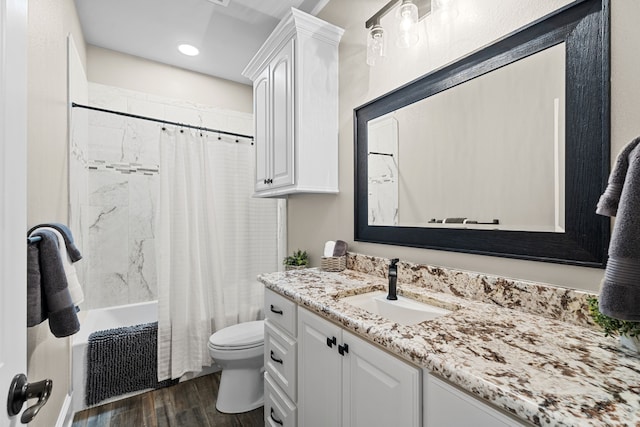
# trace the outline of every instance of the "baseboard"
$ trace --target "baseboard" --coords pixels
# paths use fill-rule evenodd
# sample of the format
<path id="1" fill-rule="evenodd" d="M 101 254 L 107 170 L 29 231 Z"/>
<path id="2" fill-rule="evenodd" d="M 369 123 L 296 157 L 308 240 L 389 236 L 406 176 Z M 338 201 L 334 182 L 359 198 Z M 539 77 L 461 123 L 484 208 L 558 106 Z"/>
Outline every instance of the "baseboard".
<path id="1" fill-rule="evenodd" d="M 66 394 L 63 404 L 59 413 L 58 418 L 56 422 L 55 427 L 71 427 L 73 420 L 73 413 L 70 409 L 72 400 L 72 394 Z"/>

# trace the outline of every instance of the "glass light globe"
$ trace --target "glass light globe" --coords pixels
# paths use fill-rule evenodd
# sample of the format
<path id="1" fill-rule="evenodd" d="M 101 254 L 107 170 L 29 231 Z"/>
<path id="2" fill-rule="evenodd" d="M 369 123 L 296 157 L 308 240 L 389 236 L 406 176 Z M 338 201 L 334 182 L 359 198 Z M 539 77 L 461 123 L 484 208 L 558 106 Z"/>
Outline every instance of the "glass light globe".
<path id="1" fill-rule="evenodd" d="M 416 45 L 419 40 L 418 27 L 418 7 L 410 0 L 403 0 L 399 8 L 397 9 L 396 16 L 398 31 L 397 47 L 408 48 Z"/>

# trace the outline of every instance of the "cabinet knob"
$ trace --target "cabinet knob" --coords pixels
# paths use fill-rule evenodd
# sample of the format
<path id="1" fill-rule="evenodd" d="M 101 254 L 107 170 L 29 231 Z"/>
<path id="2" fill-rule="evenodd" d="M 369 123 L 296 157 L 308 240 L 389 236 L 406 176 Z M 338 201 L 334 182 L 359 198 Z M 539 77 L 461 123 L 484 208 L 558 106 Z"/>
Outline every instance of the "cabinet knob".
<path id="1" fill-rule="evenodd" d="M 332 348 L 332 346 L 337 344 L 337 340 L 336 337 L 332 337 L 332 338 L 327 337 L 326 340 L 327 346 L 331 348 Z"/>
<path id="2" fill-rule="evenodd" d="M 348 353 L 348 344 L 345 343 L 344 345 L 339 345 L 338 348 L 338 352 L 342 355 L 344 356 L 345 353 Z"/>

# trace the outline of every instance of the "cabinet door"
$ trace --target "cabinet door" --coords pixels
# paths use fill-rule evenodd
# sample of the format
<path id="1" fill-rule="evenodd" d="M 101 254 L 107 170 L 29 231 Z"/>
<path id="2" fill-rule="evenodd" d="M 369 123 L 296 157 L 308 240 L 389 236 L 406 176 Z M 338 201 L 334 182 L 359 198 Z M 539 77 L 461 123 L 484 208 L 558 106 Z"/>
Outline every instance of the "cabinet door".
<path id="1" fill-rule="evenodd" d="M 399 426 L 408 427 L 421 425 L 421 371 L 348 332 L 343 331 L 343 342 L 348 345 L 348 353 L 345 353 L 343 364 L 343 427 L 354 427 Z"/>
<path id="2" fill-rule="evenodd" d="M 274 58 L 270 65 L 271 75 L 271 120 L 272 130 L 271 134 L 272 140 L 271 177 L 272 181 L 269 187 L 274 188 L 294 184 L 294 102 L 295 98 L 293 76 L 294 46 L 295 39 L 291 39 L 285 46 Z"/>
<path id="3" fill-rule="evenodd" d="M 429 373 L 425 373 L 425 392 L 424 407 L 425 415 L 424 427 L 438 427 L 442 426 L 453 427 L 517 427 L 527 425 L 524 421 L 520 422 L 505 414 L 476 398 L 458 389 Z"/>
<path id="4" fill-rule="evenodd" d="M 254 82 L 254 121 L 256 152 L 256 173 L 255 190 L 259 191 L 270 187 L 267 181 L 270 176 L 269 166 L 271 147 L 271 139 L 269 134 L 270 130 L 270 115 L 269 66 L 262 73 Z"/>
<path id="5" fill-rule="evenodd" d="M 340 345 L 341 335 L 341 328 L 304 309 L 298 308 L 298 425 L 306 427 L 314 427 L 341 426 L 341 401 L 342 397 L 341 370 L 342 358 L 337 351 L 337 345 L 328 346 L 327 339 L 331 341 L 336 337 L 336 343 Z"/>

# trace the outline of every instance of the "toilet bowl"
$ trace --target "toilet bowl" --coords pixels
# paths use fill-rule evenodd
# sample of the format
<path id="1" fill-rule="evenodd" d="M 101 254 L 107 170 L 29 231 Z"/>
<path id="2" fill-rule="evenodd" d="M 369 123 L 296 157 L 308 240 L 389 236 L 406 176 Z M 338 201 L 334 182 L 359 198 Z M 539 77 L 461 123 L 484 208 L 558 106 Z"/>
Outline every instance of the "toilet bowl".
<path id="1" fill-rule="evenodd" d="M 250 411 L 263 405 L 264 397 L 264 381 L 263 377 L 264 367 L 264 321 L 254 321 L 237 324 L 220 330 L 211 335 L 208 345 L 210 357 L 222 368 L 221 380 L 216 405 L 217 411 L 225 413 L 238 413 Z"/>

